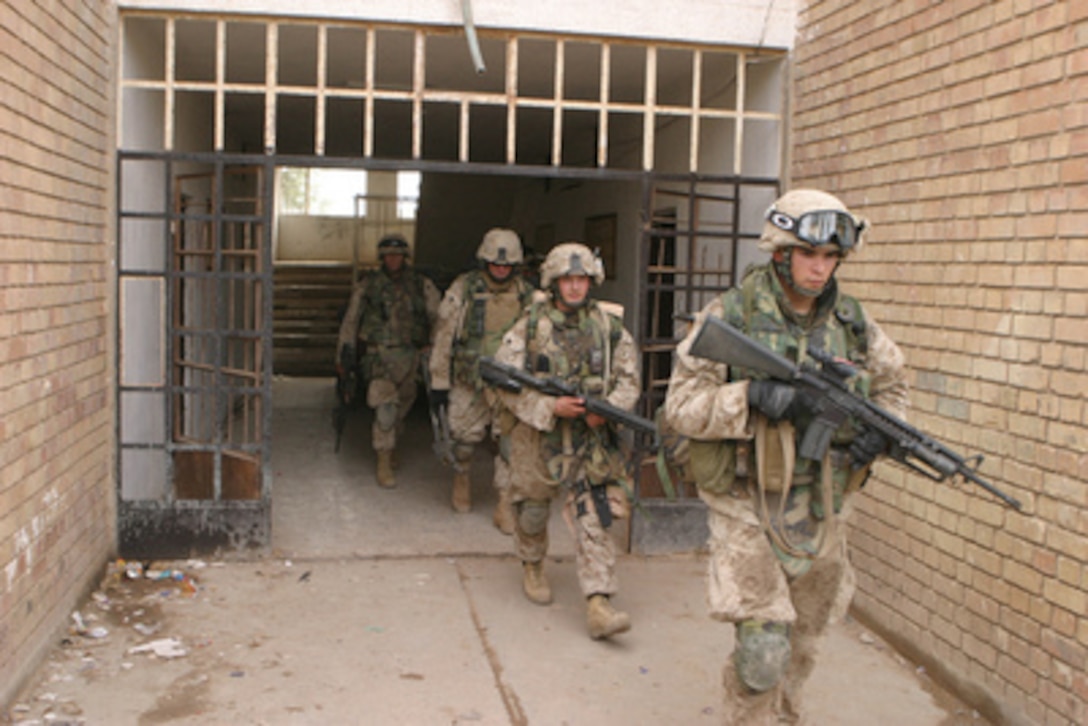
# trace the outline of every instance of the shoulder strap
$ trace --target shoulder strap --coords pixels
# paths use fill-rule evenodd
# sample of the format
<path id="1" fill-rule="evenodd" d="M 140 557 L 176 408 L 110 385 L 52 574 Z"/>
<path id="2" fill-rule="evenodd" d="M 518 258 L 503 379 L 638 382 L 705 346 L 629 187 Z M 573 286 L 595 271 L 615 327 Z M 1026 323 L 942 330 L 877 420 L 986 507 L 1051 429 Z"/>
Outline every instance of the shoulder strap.
<path id="1" fill-rule="evenodd" d="M 843 326 L 850 349 L 859 351 L 862 356 L 867 355 L 868 347 L 867 327 L 860 302 L 854 297 L 842 294 L 835 312 L 835 316 Z"/>
<path id="2" fill-rule="evenodd" d="M 750 320 L 755 308 L 755 299 L 756 295 L 754 274 L 746 274 L 739 287 L 725 290 L 720 294 L 720 301 L 726 321 L 747 333 Z M 742 303 L 740 319 L 735 319 L 735 304 L 730 298 L 737 296 L 738 290 Z"/>
<path id="3" fill-rule="evenodd" d="M 541 300 L 530 300 L 528 307 L 528 317 L 526 334 L 525 355 L 524 368 L 527 370 L 533 370 L 531 363 L 531 349 L 533 348 L 537 332 L 543 304 Z"/>
<path id="4" fill-rule="evenodd" d="M 748 274 L 742 281 L 741 291 L 743 300 L 743 321 L 746 332 L 753 313 L 755 308 L 756 287 L 755 274 Z"/>

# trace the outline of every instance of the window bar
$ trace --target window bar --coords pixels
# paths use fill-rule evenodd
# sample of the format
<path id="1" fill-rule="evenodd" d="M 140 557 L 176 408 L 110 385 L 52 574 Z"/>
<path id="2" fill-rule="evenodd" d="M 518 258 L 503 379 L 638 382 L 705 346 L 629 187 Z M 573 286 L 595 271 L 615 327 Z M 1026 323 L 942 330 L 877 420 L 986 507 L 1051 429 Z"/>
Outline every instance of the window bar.
<path id="1" fill-rule="evenodd" d="M 366 31 L 365 106 L 363 125 L 364 158 L 372 158 L 374 142 L 374 96 L 375 52 L 376 32 L 374 26 L 369 26 Z"/>
<path id="2" fill-rule="evenodd" d="M 562 100 L 563 92 L 565 64 L 564 60 L 565 46 L 563 39 L 557 39 L 556 44 L 556 54 L 553 121 L 552 166 L 559 167 L 561 163 L 562 153 L 561 143 L 562 139 L 562 118 L 563 104 Z"/>
<path id="3" fill-rule="evenodd" d="M 224 127 L 225 107 L 225 92 L 224 88 L 225 80 L 226 50 L 226 25 L 224 19 L 218 19 L 216 23 L 216 40 L 214 110 L 214 150 L 219 152 L 223 151 L 225 144 L 225 131 Z"/>
<path id="4" fill-rule="evenodd" d="M 315 128 L 314 151 L 317 156 L 325 156 L 325 126 L 327 98 L 326 94 L 327 82 L 327 24 L 320 24 L 317 29 L 317 82 L 315 110 Z"/>
<path id="5" fill-rule="evenodd" d="M 656 46 L 647 46 L 646 61 L 646 73 L 643 149 L 643 171 L 652 171 L 655 160 L 654 157 L 655 125 L 654 110 L 656 106 L 656 73 L 657 63 Z"/>
<path id="6" fill-rule="evenodd" d="M 176 38 L 175 34 L 176 28 L 176 19 L 171 17 L 166 20 L 165 56 L 164 111 L 163 144 L 164 150 L 168 152 L 174 150 L 174 138 L 175 134 L 174 121 L 176 61 L 175 54 Z"/>
<path id="7" fill-rule="evenodd" d="M 467 99 L 463 99 L 460 103 L 459 153 L 459 161 L 467 163 L 469 156 L 469 103 Z"/>
<path id="8" fill-rule="evenodd" d="M 606 168 L 608 159 L 608 114 L 610 71 L 610 44 L 606 42 L 600 45 L 601 57 L 600 90 L 599 95 L 600 105 L 598 117 L 597 164 L 598 168 Z"/>
<path id="9" fill-rule="evenodd" d="M 746 88 L 747 60 L 745 52 L 737 52 L 737 80 L 736 117 L 734 143 L 734 174 L 739 175 L 743 167 L 741 154 L 743 148 L 745 108 L 744 103 Z"/>
<path id="10" fill-rule="evenodd" d="M 114 48 L 114 56 L 116 75 L 119 80 L 119 86 L 115 96 L 115 125 L 116 133 L 115 146 L 119 149 L 123 148 L 125 136 L 124 135 L 125 129 L 123 121 L 124 115 L 123 111 L 124 105 L 125 90 L 128 84 L 124 74 L 124 63 L 126 39 L 126 24 L 122 18 L 117 25 L 117 41 Z M 119 158 L 117 164 L 118 188 L 120 184 L 120 168 L 122 164 Z M 118 472 L 120 468 L 119 462 L 117 468 Z"/>
<path id="11" fill-rule="evenodd" d="M 701 98 L 702 50 L 696 49 L 693 54 L 692 84 L 691 132 L 690 147 L 689 170 L 692 174 L 697 172 L 699 153 L 701 118 Z"/>
<path id="12" fill-rule="evenodd" d="M 421 29 L 415 32 L 412 95 L 412 159 L 419 160 L 422 155 L 422 101 L 425 79 L 425 61 L 426 57 L 425 34 Z"/>
<path id="13" fill-rule="evenodd" d="M 516 164 L 517 115 L 517 101 L 518 89 L 517 84 L 518 62 L 518 44 L 516 38 L 507 38 L 505 43 L 506 49 L 506 77 L 505 82 L 507 113 L 506 158 L 506 164 Z"/>
<path id="14" fill-rule="evenodd" d="M 265 89 L 265 126 L 264 131 L 265 153 L 272 154 L 276 149 L 276 89 L 278 65 L 278 24 L 269 22 L 266 28 Z"/>

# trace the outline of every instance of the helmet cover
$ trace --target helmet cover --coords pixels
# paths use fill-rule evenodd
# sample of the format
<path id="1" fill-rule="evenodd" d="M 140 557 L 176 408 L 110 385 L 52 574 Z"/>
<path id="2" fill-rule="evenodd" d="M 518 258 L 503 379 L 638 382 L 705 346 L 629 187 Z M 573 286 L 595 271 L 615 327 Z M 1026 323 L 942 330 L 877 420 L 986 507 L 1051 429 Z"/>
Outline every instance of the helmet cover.
<path id="1" fill-rule="evenodd" d="M 486 233 L 477 251 L 476 258 L 485 263 L 510 266 L 518 265 L 523 262 L 523 252 L 521 243 L 517 233 L 512 230 L 504 228 L 493 228 Z"/>
<path id="2" fill-rule="evenodd" d="M 547 255 L 541 267 L 541 276 L 540 283 L 541 287 L 546 289 L 558 278 L 569 275 L 581 275 L 590 277 L 597 285 L 602 284 L 605 278 L 604 265 L 600 258 L 583 244 L 575 242 L 565 242 L 554 247 Z"/>

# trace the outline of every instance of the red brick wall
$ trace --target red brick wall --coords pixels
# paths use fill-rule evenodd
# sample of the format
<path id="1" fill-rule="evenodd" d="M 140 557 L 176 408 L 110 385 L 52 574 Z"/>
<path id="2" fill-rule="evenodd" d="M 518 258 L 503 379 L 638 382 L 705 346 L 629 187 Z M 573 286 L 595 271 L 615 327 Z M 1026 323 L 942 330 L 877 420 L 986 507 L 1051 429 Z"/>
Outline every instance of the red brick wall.
<path id="1" fill-rule="evenodd" d="M 75 604 L 101 574 L 102 565 L 115 546 L 113 453 L 112 340 L 110 317 L 110 215 L 113 126 L 112 70 L 115 11 L 113 3 L 76 0 L 48 3 L 14 0 L 0 4 L 0 153 L 0 703 L 6 702 L 53 642 Z"/>
<path id="2" fill-rule="evenodd" d="M 1049 724 L 1088 723 L 1088 410 L 1085 405 L 1088 371 L 1088 3 L 1021 0 L 886 0 L 860 1 L 801 1 L 793 92 L 791 186 L 816 186 L 835 192 L 873 223 L 869 247 L 846 265 L 841 276 L 904 348 L 912 374 L 912 421 L 962 453 L 983 453 L 982 475 L 1026 503 L 1025 514 L 1016 514 L 973 485 L 936 484 L 887 464 L 861 498 L 852 536 L 859 574 L 858 613 L 885 630 L 1001 722 Z"/>

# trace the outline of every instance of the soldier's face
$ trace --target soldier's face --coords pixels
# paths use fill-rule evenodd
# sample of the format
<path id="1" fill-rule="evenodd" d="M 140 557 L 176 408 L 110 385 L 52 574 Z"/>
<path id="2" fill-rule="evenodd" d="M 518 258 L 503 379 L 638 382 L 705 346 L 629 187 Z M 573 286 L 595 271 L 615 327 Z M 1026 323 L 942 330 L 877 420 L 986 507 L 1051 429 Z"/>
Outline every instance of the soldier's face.
<path id="1" fill-rule="evenodd" d="M 382 264 L 387 271 L 393 273 L 400 271 L 403 266 L 405 258 L 404 254 L 394 253 L 389 253 L 382 256 Z"/>
<path id="2" fill-rule="evenodd" d="M 808 291 L 816 293 L 822 292 L 832 277 L 841 259 L 841 253 L 838 247 L 833 245 L 825 245 L 821 247 L 798 246 L 792 248 L 791 257 L 791 273 L 794 284 Z"/>
<path id="3" fill-rule="evenodd" d="M 507 265 L 500 265 L 489 262 L 487 266 L 488 273 L 495 281 L 502 281 L 508 278 L 512 273 L 514 267 Z"/>
<path id="4" fill-rule="evenodd" d="M 557 279 L 556 283 L 559 294 L 557 304 L 565 312 L 575 309 L 585 302 L 592 282 L 588 276 L 580 275 L 566 275 Z"/>

